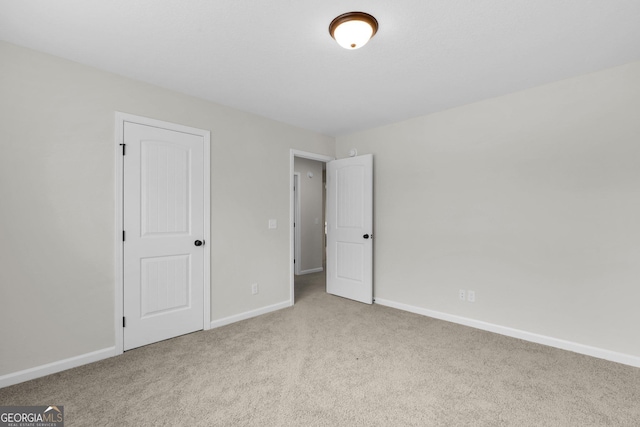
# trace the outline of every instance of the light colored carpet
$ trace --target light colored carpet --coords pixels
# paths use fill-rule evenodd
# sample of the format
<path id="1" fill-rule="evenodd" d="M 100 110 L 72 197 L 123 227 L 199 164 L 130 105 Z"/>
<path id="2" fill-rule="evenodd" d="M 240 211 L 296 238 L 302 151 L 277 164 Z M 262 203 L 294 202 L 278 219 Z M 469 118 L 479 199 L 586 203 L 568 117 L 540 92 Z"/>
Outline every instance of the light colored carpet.
<path id="1" fill-rule="evenodd" d="M 640 369 L 579 355 L 381 306 L 358 303 L 325 294 L 322 273 L 296 278 L 296 306 L 206 332 L 199 332 L 137 349 L 116 357 L 0 390 L 0 405 L 64 405 L 67 426 L 141 426 L 152 425 L 185 426 L 541 426 L 640 426 Z"/>

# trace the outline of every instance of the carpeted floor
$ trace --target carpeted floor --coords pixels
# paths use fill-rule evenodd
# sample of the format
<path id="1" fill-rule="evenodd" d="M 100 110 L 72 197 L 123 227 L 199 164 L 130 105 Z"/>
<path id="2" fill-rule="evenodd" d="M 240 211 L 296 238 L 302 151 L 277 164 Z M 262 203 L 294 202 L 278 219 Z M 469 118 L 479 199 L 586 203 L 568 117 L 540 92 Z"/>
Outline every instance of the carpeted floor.
<path id="1" fill-rule="evenodd" d="M 370 306 L 325 294 L 323 273 L 296 277 L 296 306 L 206 332 L 199 332 L 129 351 L 123 355 L 0 390 L 0 405 L 64 405 L 67 426 L 400 426 L 640 426 L 640 369 L 580 355 L 376 305 Z"/>

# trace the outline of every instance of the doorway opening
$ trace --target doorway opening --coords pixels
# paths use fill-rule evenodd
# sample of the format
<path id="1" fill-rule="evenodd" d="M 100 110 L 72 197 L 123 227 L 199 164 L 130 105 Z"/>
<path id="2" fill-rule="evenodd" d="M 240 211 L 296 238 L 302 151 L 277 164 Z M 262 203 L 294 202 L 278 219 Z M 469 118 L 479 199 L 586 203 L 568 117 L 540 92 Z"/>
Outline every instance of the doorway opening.
<path id="1" fill-rule="evenodd" d="M 295 192 L 293 186 L 295 179 L 295 158 L 308 159 L 323 162 L 326 166 L 326 223 L 326 291 L 331 294 L 368 304 L 373 304 L 373 154 L 368 154 L 336 160 L 326 156 L 291 150 L 290 163 L 290 306 L 295 304 L 295 277 L 294 273 L 295 241 L 294 221 L 295 217 Z M 311 178 L 314 173 L 309 171 L 306 177 Z M 304 182 L 304 176 L 300 172 L 300 182 Z M 301 262 L 301 273 L 306 268 Z"/>
<path id="2" fill-rule="evenodd" d="M 294 163 L 294 274 L 294 284 L 297 293 L 307 283 L 310 275 L 323 276 L 326 268 L 326 241 L 325 212 L 326 200 L 325 196 L 326 176 L 326 164 L 320 161 L 302 158 L 295 158 Z"/>
<path id="3" fill-rule="evenodd" d="M 326 233 L 325 222 L 326 200 L 326 163 L 335 159 L 328 156 L 295 150 L 291 150 L 290 157 L 290 176 L 291 184 L 290 203 L 291 207 L 290 220 L 291 239 L 290 248 L 291 267 L 290 272 L 290 304 L 295 305 L 295 289 L 296 277 L 300 280 L 304 280 L 304 276 L 324 274 L 326 267 Z"/>

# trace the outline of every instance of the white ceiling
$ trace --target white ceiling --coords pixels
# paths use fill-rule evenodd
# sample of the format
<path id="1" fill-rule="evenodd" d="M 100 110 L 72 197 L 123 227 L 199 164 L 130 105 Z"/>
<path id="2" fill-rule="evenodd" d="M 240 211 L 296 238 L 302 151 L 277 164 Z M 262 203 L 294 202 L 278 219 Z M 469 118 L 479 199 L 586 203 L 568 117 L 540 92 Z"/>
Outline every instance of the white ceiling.
<path id="1" fill-rule="evenodd" d="M 0 39 L 294 125 L 329 135 L 340 135 L 438 111 L 640 59 L 640 0 L 269 0 L 0 0 Z M 357 9 L 375 15 L 380 25 L 378 33 L 365 47 L 351 52 L 339 47 L 328 33 L 328 25 L 336 15 Z"/>

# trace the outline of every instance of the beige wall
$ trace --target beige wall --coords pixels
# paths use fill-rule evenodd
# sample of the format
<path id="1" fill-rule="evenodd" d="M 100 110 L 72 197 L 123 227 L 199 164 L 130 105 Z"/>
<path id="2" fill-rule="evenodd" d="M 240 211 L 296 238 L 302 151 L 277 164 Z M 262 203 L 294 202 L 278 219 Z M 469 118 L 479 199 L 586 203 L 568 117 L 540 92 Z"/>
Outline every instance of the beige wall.
<path id="1" fill-rule="evenodd" d="M 640 318 L 635 302 L 640 299 L 640 168 L 636 167 L 640 152 L 640 62 L 360 133 L 333 139 L 232 109 L 0 42 L 0 321 L 0 376 L 114 346 L 115 182 L 114 111 L 119 111 L 211 130 L 211 273 L 212 321 L 289 301 L 289 148 L 346 158 L 349 148 L 375 155 L 375 251 L 374 292 L 377 297 L 632 355 L 640 356 L 637 328 Z M 458 289 L 474 289 L 477 300 L 474 304 L 457 300 Z M 278 230 L 267 230 L 269 218 L 278 219 Z M 260 293 L 252 297 L 249 284 L 260 283 Z"/>
<path id="2" fill-rule="evenodd" d="M 334 156 L 333 138 L 300 129 L 29 50 L 0 42 L 0 255 L 0 376 L 114 346 L 115 228 L 115 168 L 114 111 L 119 111 L 204 129 L 211 130 L 211 277 L 212 321 L 289 301 L 289 165 L 291 148 Z M 269 218 L 278 219 L 278 228 L 270 231 L 267 226 Z M 252 297 L 250 283 L 260 284 L 260 293 Z"/>
<path id="3" fill-rule="evenodd" d="M 373 153 L 375 160 L 375 246 L 374 297 L 639 357 L 640 343 L 638 339 L 640 285 L 640 62 L 634 63 L 383 127 L 337 138 L 337 158 L 346 157 L 349 149 L 356 148 L 360 154 Z M 476 303 L 460 302 L 458 289 L 475 290 Z"/>
<path id="4" fill-rule="evenodd" d="M 323 198 L 323 162 L 300 158 L 294 158 L 294 171 L 300 174 L 299 190 L 300 204 L 300 223 L 298 229 L 301 234 L 301 252 L 300 267 L 302 274 L 306 271 L 321 269 L 323 265 L 324 239 Z M 309 171 L 313 174 L 312 178 L 307 177 Z"/>

